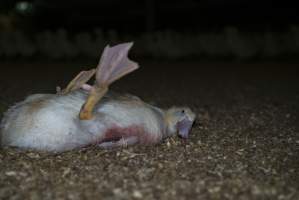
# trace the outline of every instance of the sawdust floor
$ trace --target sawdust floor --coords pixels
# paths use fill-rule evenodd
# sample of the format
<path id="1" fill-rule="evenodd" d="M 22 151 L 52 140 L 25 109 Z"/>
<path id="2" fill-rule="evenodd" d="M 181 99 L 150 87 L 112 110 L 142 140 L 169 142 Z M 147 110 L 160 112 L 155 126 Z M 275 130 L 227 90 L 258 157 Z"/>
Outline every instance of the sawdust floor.
<path id="1" fill-rule="evenodd" d="M 123 149 L 103 150 L 92 147 L 54 155 L 42 152 L 24 151 L 11 148 L 0 150 L 0 199 L 242 199 L 299 199 L 299 78 L 296 64 L 276 64 L 266 63 L 252 64 L 230 63 L 216 63 L 212 64 L 189 62 L 166 63 L 162 62 L 141 62 L 142 69 L 111 86 L 115 91 L 132 93 L 147 101 L 163 107 L 174 105 L 188 105 L 197 113 L 197 119 L 188 142 L 177 138 L 169 139 L 158 145 L 149 147 L 137 146 Z M 2 63 L 0 77 L 0 113 L 6 110 L 7 106 L 29 94 L 40 92 L 54 92 L 56 85 L 64 85 L 80 68 L 80 64 L 46 63 L 23 64 L 19 63 Z"/>

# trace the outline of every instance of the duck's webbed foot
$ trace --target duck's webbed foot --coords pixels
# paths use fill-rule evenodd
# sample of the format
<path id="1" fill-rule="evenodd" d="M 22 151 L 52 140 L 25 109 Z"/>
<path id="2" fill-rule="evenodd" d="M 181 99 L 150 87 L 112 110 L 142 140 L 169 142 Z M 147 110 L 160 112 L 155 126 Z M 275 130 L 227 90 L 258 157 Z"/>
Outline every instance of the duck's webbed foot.
<path id="1" fill-rule="evenodd" d="M 96 104 L 105 94 L 108 91 L 109 85 L 118 79 L 135 70 L 139 67 L 138 64 L 128 59 L 128 52 L 134 43 L 125 43 L 118 45 L 112 47 L 106 46 L 102 55 L 99 63 L 96 70 L 96 79 L 94 85 L 90 87 L 89 95 L 86 101 L 82 107 L 79 116 L 81 120 L 87 120 L 92 118 L 92 113 L 93 109 Z"/>
<path id="2" fill-rule="evenodd" d="M 67 94 L 75 90 L 82 88 L 86 90 L 92 89 L 90 88 L 92 87 L 87 84 L 86 84 L 96 72 L 96 69 L 92 69 L 87 71 L 82 71 L 69 83 L 65 89 L 61 90 L 60 89 L 60 88 L 57 89 L 57 93 L 62 95 Z"/>

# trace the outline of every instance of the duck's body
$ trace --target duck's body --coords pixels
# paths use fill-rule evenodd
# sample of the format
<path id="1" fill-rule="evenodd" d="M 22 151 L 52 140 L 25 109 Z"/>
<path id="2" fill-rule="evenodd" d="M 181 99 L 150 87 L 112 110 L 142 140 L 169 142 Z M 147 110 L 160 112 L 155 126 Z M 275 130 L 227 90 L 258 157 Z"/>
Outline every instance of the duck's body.
<path id="1" fill-rule="evenodd" d="M 164 111 L 143 102 L 138 97 L 127 95 L 123 96 L 107 95 L 95 106 L 92 120 L 79 120 L 78 114 L 87 97 L 87 92 L 80 90 L 65 95 L 51 94 L 37 94 L 29 96 L 22 102 L 17 104 L 8 110 L 2 121 L 1 130 L 1 142 L 3 146 L 13 146 L 43 150 L 56 151 L 62 151 L 93 144 L 99 144 L 100 146 L 107 147 L 118 141 L 129 145 L 138 143 L 143 144 L 152 144 L 161 141 L 164 135 L 166 136 L 167 128 L 164 122 Z"/>
<path id="2" fill-rule="evenodd" d="M 41 150 L 52 151 L 63 151 L 86 146 L 92 144 L 96 144 L 103 148 L 132 145 L 135 144 L 154 144 L 159 142 L 164 138 L 171 136 L 178 132 L 182 137 L 187 138 L 195 117 L 194 113 L 188 108 L 172 108 L 167 110 L 163 110 L 145 103 L 137 97 L 129 95 L 121 96 L 107 94 L 109 85 L 116 80 L 138 68 L 138 64 L 128 59 L 127 54 L 133 43 L 126 43 L 111 47 L 108 46 L 105 48 L 97 68 L 80 72 L 69 84 L 64 90 L 60 91 L 56 94 L 35 94 L 28 97 L 22 102 L 18 103 L 7 111 L 1 123 L 0 133 L 2 146 L 11 146 Z M 93 86 L 85 84 L 94 74 L 96 78 Z"/>

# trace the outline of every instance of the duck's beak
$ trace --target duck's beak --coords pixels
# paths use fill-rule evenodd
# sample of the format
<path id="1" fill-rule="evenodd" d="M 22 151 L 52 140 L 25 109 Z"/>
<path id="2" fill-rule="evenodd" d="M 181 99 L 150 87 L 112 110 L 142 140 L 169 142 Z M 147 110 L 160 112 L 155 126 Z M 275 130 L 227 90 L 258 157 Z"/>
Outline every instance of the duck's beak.
<path id="1" fill-rule="evenodd" d="M 193 119 L 192 121 L 186 118 L 184 119 L 183 120 L 178 122 L 177 125 L 178 133 L 180 137 L 187 139 L 189 135 L 189 133 L 191 129 L 193 124 Z"/>

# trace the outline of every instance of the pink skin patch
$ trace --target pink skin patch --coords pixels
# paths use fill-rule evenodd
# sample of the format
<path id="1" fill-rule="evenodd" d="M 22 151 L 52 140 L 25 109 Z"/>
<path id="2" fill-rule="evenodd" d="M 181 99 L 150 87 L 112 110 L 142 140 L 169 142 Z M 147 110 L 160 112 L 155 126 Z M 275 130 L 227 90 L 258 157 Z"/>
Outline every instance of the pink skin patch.
<path id="1" fill-rule="evenodd" d="M 140 144 L 149 145 L 159 143 L 162 139 L 162 133 L 156 134 L 158 133 L 154 133 L 146 132 L 142 126 L 134 125 L 127 127 L 123 128 L 116 125 L 111 126 L 113 127 L 107 129 L 101 138 L 94 138 L 93 142 L 92 142 L 82 147 L 87 147 L 91 145 L 96 145 L 99 147 L 103 148 L 107 148 L 122 147 L 136 144 Z"/>
<path id="2" fill-rule="evenodd" d="M 136 125 L 135 125 L 130 126 L 125 128 L 122 128 L 118 126 L 114 126 L 111 128 L 107 129 L 104 135 L 104 138 L 101 138 L 100 141 L 96 141 L 98 142 L 96 143 L 100 145 L 106 143 L 117 144 L 121 144 L 121 140 L 125 141 L 124 142 L 128 141 L 128 145 L 137 144 L 152 144 L 156 143 L 160 141 L 156 134 L 152 134 L 145 131 L 144 128 Z M 131 142 L 133 137 L 135 142 L 131 143 L 130 140 Z M 117 146 L 119 145 L 114 145 Z"/>

